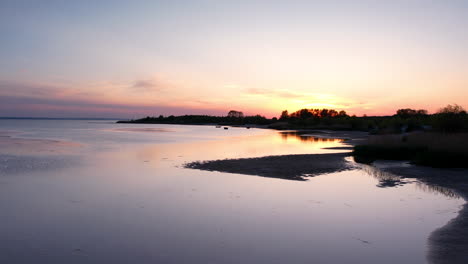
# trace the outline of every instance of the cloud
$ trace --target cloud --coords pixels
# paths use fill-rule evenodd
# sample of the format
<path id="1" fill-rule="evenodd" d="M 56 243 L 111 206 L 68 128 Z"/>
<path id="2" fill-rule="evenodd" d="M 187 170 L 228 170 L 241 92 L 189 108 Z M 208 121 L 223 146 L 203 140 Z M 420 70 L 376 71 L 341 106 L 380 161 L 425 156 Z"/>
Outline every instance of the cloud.
<path id="1" fill-rule="evenodd" d="M 165 87 L 163 87 L 164 85 L 163 84 L 155 80 L 137 80 L 130 86 L 130 90 L 134 92 L 154 92 L 159 91 Z"/>
<path id="2" fill-rule="evenodd" d="M 199 96 L 181 95 L 175 91 L 167 94 L 168 87 L 176 88 L 180 87 L 161 78 L 139 80 L 122 82 L 105 81 L 90 83 L 72 84 L 62 83 L 44 84 L 39 82 L 23 81 L 12 81 L 0 80 L 0 116 L 58 117 L 102 117 L 135 118 L 148 115 L 193 114 L 221 114 L 225 112 L 223 105 L 209 100 L 199 100 Z M 155 96 L 154 92 L 161 92 Z"/>
<path id="3" fill-rule="evenodd" d="M 170 81 L 159 76 L 158 78 L 137 79 L 132 81 L 103 81 L 91 83 L 72 84 L 68 83 L 44 83 L 27 81 L 19 82 L 0 80 L 0 116 L 53 116 L 74 117 L 78 116 L 127 117 L 135 118 L 146 115 L 173 114 L 224 114 L 229 109 L 237 109 L 249 114 L 264 114 L 273 116 L 283 109 L 293 111 L 303 108 L 331 108 L 358 113 L 364 110 L 370 111 L 378 105 L 351 99 L 328 94 L 294 91 L 286 89 L 242 88 L 236 84 L 229 87 L 241 89 L 239 94 L 229 90 L 221 93 L 213 94 L 199 92 L 196 86 L 182 82 Z"/>
<path id="4" fill-rule="evenodd" d="M 151 92 L 159 92 L 169 88 L 173 88 L 175 86 L 172 81 L 158 75 L 158 76 L 146 79 L 138 79 L 133 81 L 129 87 L 129 91 L 132 92 L 150 93 Z"/>
<path id="5" fill-rule="evenodd" d="M 338 97 L 332 94 L 315 93 L 301 92 L 292 91 L 287 89 L 270 89 L 250 88 L 246 90 L 247 95 L 260 96 L 266 99 L 271 100 L 280 100 L 294 102 L 301 104 L 305 107 L 310 107 L 314 105 L 321 105 L 329 107 L 333 106 L 338 104 L 340 108 L 348 106 L 354 103 L 349 101 L 351 100 Z"/>
<path id="6" fill-rule="evenodd" d="M 217 115 L 225 113 L 225 109 L 207 108 L 202 108 L 191 105 L 166 105 L 160 104 L 156 105 L 140 104 L 121 104 L 105 102 L 91 101 L 86 100 L 69 98 L 60 100 L 54 99 L 38 98 L 23 96 L 0 96 L 0 116 L 22 117 L 103 117 L 126 118 L 139 118 L 143 116 L 156 116 L 161 114 L 165 115 L 200 114 L 212 114 Z"/>
<path id="7" fill-rule="evenodd" d="M 13 82 L 4 80 L 0 80 L 0 95 L 5 96 L 18 96 L 41 97 L 47 97 L 47 96 L 59 94 L 63 88 L 55 85 L 39 83 L 21 82 Z"/>
<path id="8" fill-rule="evenodd" d="M 303 97 L 303 94 L 298 93 L 285 89 L 269 89 L 253 88 L 249 88 L 247 89 L 246 90 L 247 94 L 252 95 L 259 95 L 264 96 L 273 97 L 294 98 L 299 98 Z"/>
<path id="9" fill-rule="evenodd" d="M 281 108 L 291 111 L 295 111 L 304 108 L 330 108 L 338 110 L 344 110 L 353 113 L 359 114 L 366 110 L 373 110 L 377 105 L 373 102 L 365 102 L 349 97 L 344 97 L 327 93 L 319 93 L 298 91 L 294 91 L 286 89 L 248 88 L 244 90 L 244 95 L 243 99 L 250 102 L 250 108 L 260 105 L 264 107 L 268 107 L 269 111 Z"/>

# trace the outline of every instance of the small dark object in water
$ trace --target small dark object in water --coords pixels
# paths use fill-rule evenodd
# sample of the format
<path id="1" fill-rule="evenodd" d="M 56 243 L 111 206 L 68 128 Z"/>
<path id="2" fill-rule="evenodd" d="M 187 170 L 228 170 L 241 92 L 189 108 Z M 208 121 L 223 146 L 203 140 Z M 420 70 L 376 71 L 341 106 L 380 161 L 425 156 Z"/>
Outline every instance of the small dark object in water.
<path id="1" fill-rule="evenodd" d="M 246 128 L 249 129 L 251 128 L 247 126 Z"/>
<path id="2" fill-rule="evenodd" d="M 224 127 L 225 130 L 229 129 L 227 128 L 229 127 Z"/>

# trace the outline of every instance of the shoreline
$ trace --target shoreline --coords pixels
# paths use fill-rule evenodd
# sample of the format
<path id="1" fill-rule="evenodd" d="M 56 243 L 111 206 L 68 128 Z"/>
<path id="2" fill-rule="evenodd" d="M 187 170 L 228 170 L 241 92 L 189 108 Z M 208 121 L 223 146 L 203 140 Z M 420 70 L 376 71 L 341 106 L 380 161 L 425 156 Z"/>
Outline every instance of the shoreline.
<path id="1" fill-rule="evenodd" d="M 393 166 L 378 168 L 378 162 L 376 167 L 383 171 L 391 173 L 403 178 L 415 178 L 427 185 L 432 186 L 447 188 L 453 191 L 465 200 L 463 207 L 455 218 L 451 219 L 447 224 L 433 231 L 428 238 L 428 259 L 430 263 L 465 263 L 468 258 L 468 169 L 442 169 L 418 166 Z"/>
<path id="2" fill-rule="evenodd" d="M 401 165 L 380 167 L 377 161 L 369 166 L 388 172 L 402 178 L 414 178 L 430 186 L 448 188 L 460 196 L 465 202 L 458 215 L 443 226 L 431 232 L 428 239 L 428 250 L 427 259 L 429 263 L 465 263 L 468 258 L 468 169 L 434 168 L 414 165 L 406 166 Z M 308 177 L 336 171 L 346 170 L 356 168 L 351 164 L 345 161 L 345 157 L 353 156 L 351 152 L 344 153 L 322 154 L 290 155 L 272 156 L 258 158 L 232 159 L 209 161 L 198 161 L 185 164 L 186 168 L 244 174 L 293 180 L 305 180 L 301 175 Z M 339 150 L 348 150 L 363 140 L 363 135 L 356 134 L 356 131 L 325 131 L 327 137 L 343 138 L 343 133 L 347 136 L 343 146 L 335 148 Z M 320 132 L 311 133 L 306 130 L 295 130 L 305 135 L 319 136 Z M 305 166 L 300 169 L 296 167 Z M 284 175 L 294 175 L 288 177 Z"/>
<path id="3" fill-rule="evenodd" d="M 465 263 L 468 256 L 468 169 L 439 169 L 414 165 L 410 167 L 402 166 L 380 168 L 373 163 L 369 165 L 402 178 L 414 178 L 425 184 L 449 189 L 460 195 L 465 201 L 463 208 L 459 211 L 457 216 L 442 227 L 432 231 L 428 239 L 428 262 L 433 263 Z M 350 163 L 345 165 L 335 158 L 339 156 L 352 156 L 350 152 L 344 153 L 334 153 L 338 156 L 328 158 L 326 154 L 268 156 L 259 158 L 206 161 L 199 161 L 183 164 L 186 168 L 244 174 L 293 180 L 306 180 L 296 174 L 302 172 L 296 169 L 293 177 L 285 177 L 285 171 L 289 170 L 285 164 L 291 163 L 301 166 L 292 159 L 297 159 L 306 166 L 303 170 L 308 177 L 330 172 L 351 169 Z M 344 139 L 344 146 L 331 149 L 339 150 L 351 150 L 355 145 L 359 144 L 368 137 L 369 133 L 353 130 L 349 131 L 320 129 L 278 129 L 265 126 L 235 125 L 224 125 L 231 127 L 248 127 L 274 130 L 280 132 L 294 131 L 304 136 L 309 136 Z M 163 124 L 166 125 L 192 125 L 215 126 L 216 124 L 202 123 L 198 124 Z M 305 162 L 308 158 L 316 159 L 317 168 Z M 323 167 L 324 163 L 339 162 L 327 168 Z M 274 167 L 269 169 L 258 169 L 259 165 Z M 143 124 L 145 123 L 127 122 L 135 124 Z M 317 155 L 325 155 L 320 157 Z M 242 169 L 247 164 L 248 166 Z"/>
<path id="4" fill-rule="evenodd" d="M 465 200 L 462 208 L 457 215 L 443 226 L 432 231 L 428 237 L 427 256 L 429 263 L 465 263 L 468 258 L 468 169 L 440 169 L 413 165 L 404 167 L 401 162 L 395 162 L 395 166 L 379 166 L 379 160 L 368 166 L 396 175 L 402 179 L 413 178 L 429 186 L 448 188 Z M 198 161 L 186 164 L 186 168 L 254 175 L 273 178 L 300 181 L 323 174 L 348 170 L 358 168 L 345 158 L 353 155 L 350 151 L 340 153 L 284 155 L 260 157 L 255 158 L 229 159 L 210 161 Z M 14 149 L 15 155 L 0 155 L 0 174 L 12 173 L 5 164 L 10 163 L 20 164 L 33 164 L 31 169 L 42 170 L 59 168 L 75 164 L 76 160 L 70 160 L 63 158 L 64 154 L 68 154 L 67 149 L 71 147 L 79 147 L 81 146 L 62 141 L 12 137 L 12 132 L 0 132 L 0 146 L 4 140 L 12 140 L 16 143 L 26 142 L 33 143 L 39 146 L 32 149 L 39 154 L 49 154 L 43 159 L 28 156 L 24 158 L 21 145 L 16 144 L 14 148 L 9 149 L 4 146 L 2 150 L 11 153 Z M 305 137 L 309 136 L 325 138 L 338 138 L 343 139 L 343 146 L 328 148 L 335 150 L 352 150 L 354 145 L 359 144 L 367 138 L 367 133 L 355 131 L 342 131 L 303 129 L 299 130 L 281 130 L 266 128 L 282 133 L 288 133 L 292 132 Z M 31 152 L 31 144 L 27 144 L 27 151 Z M 51 154 L 58 157 L 51 158 Z M 212 124 L 204 124 L 209 127 Z M 20 165 L 26 169 L 26 165 Z M 54 150 L 52 153 L 49 148 Z"/>

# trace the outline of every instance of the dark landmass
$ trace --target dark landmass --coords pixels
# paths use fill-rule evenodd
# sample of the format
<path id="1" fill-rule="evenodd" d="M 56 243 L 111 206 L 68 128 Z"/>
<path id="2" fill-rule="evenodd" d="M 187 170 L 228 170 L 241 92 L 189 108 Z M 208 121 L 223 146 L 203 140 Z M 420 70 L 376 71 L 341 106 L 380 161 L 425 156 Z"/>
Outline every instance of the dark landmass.
<path id="1" fill-rule="evenodd" d="M 133 120 L 125 120 L 116 122 L 118 123 L 161 124 L 194 124 L 201 125 L 205 124 L 218 125 L 258 126 L 281 130 L 296 129 L 313 129 L 366 131 L 375 134 L 387 134 L 430 130 L 444 132 L 457 132 L 464 131 L 468 132 L 468 114 L 463 108 L 457 105 L 449 105 L 434 114 L 428 114 L 427 110 L 401 109 L 397 110 L 395 115 L 389 116 L 366 116 L 358 117 L 354 115 L 350 116 L 344 111 L 337 111 L 333 109 L 302 109 L 290 114 L 286 110 L 282 112 L 279 118 L 274 117 L 270 119 L 260 115 L 246 116 L 240 111 L 230 110 L 226 116 L 215 116 L 201 115 L 165 116 L 161 115 Z"/>
<path id="2" fill-rule="evenodd" d="M 407 160 L 414 164 L 438 168 L 468 168 L 468 153 L 461 153 L 431 150 L 425 147 L 392 147 L 382 146 L 362 145 L 354 147 L 354 155 L 357 162 L 368 163 L 378 160 Z"/>
<path id="3" fill-rule="evenodd" d="M 294 155 L 271 156 L 256 158 L 231 159 L 208 161 L 199 161 L 190 163 L 183 165 L 187 168 L 197 169 L 211 171 L 216 171 L 251 175 L 300 181 L 304 181 L 308 177 L 315 176 L 320 174 L 336 172 L 353 168 L 351 164 L 345 160 L 349 153 L 334 153 L 332 154 L 316 154 Z"/>
<path id="4" fill-rule="evenodd" d="M 447 133 L 425 132 L 415 132 L 413 133 L 394 135 L 375 135 L 371 136 L 363 143 L 354 147 L 353 154 L 357 162 L 366 163 L 370 163 L 376 160 L 407 160 L 414 164 L 432 167 L 445 168 L 468 168 L 468 133 Z"/>
<path id="5" fill-rule="evenodd" d="M 273 123 L 277 121 L 276 118 L 272 119 L 268 119 L 265 117 L 259 115 L 251 116 L 244 116 L 241 112 L 231 113 L 232 111 L 226 116 L 220 116 L 198 115 L 167 116 L 167 117 L 161 115 L 157 117 L 147 117 L 139 119 L 133 120 L 129 120 L 117 121 L 117 123 L 127 123 L 150 124 L 181 124 L 204 125 L 257 125 L 266 126 Z"/>
<path id="6" fill-rule="evenodd" d="M 321 149 L 337 150 L 352 150 L 355 148 L 351 146 L 344 146 L 342 147 L 326 147 Z"/>

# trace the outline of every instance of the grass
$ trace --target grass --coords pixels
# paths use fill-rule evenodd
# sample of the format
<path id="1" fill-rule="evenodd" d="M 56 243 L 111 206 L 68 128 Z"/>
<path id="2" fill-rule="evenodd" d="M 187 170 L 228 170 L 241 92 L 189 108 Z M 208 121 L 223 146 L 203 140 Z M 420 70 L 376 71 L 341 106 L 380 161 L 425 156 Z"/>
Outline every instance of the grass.
<path id="1" fill-rule="evenodd" d="M 376 160 L 408 160 L 415 164 L 433 167 L 450 168 L 468 168 L 468 133 L 455 133 L 451 134 L 439 133 L 418 132 L 404 135 L 388 135 L 370 136 L 367 142 L 362 145 L 355 146 L 353 153 L 357 162 L 366 163 L 370 163 Z"/>

